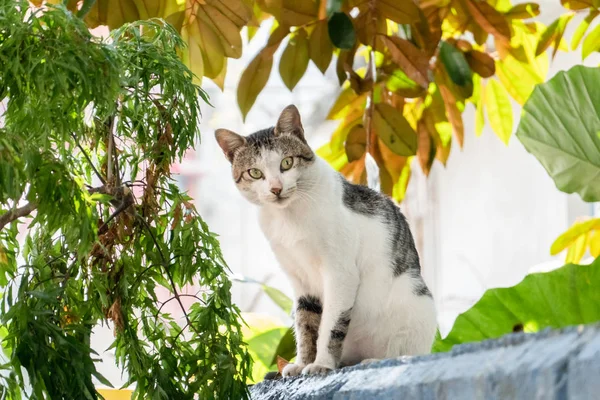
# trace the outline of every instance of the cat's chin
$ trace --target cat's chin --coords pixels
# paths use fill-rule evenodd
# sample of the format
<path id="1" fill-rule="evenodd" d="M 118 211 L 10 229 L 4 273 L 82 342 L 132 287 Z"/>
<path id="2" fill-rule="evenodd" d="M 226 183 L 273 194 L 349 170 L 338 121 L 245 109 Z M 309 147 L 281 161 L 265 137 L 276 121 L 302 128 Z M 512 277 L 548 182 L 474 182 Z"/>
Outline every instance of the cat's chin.
<path id="1" fill-rule="evenodd" d="M 292 203 L 292 198 L 290 197 L 286 197 L 282 198 L 278 198 L 267 202 L 262 203 L 265 206 L 277 208 L 281 208 L 279 209 L 285 208 L 290 204 Z"/>

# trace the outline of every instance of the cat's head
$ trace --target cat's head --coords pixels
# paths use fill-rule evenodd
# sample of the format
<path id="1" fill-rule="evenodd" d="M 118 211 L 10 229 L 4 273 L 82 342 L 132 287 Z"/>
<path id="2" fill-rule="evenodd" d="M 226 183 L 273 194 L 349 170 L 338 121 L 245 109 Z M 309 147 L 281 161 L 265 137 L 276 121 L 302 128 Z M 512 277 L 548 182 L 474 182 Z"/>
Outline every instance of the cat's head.
<path id="1" fill-rule="evenodd" d="M 225 129 L 218 129 L 215 133 L 216 139 L 227 159 L 231 162 L 233 178 L 239 190 L 250 201 L 259 205 L 273 206 L 282 208 L 287 206 L 301 195 L 310 179 L 311 169 L 315 160 L 315 155 L 305 140 L 304 133 L 299 112 L 293 104 L 283 110 L 275 126 L 271 128 L 262 130 L 245 137 Z"/>

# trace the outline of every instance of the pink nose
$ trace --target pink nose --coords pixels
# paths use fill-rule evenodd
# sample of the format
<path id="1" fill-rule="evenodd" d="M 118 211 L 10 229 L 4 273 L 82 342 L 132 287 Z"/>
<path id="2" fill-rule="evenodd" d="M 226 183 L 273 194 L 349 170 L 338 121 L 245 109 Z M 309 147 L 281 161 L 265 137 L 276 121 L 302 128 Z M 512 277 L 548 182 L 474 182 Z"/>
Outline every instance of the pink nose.
<path id="1" fill-rule="evenodd" d="M 274 187 L 269 190 L 274 194 L 278 196 L 281 194 L 282 190 L 281 188 Z"/>

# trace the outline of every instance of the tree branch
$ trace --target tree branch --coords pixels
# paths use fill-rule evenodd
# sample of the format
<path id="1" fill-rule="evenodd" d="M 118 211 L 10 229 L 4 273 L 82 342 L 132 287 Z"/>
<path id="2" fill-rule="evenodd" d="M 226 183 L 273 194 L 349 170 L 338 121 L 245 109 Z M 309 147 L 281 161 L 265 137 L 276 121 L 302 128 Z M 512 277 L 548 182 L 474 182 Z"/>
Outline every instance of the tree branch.
<path id="1" fill-rule="evenodd" d="M 19 218 L 29 215 L 32 212 L 37 208 L 37 204 L 30 202 L 24 206 L 19 208 L 14 209 L 9 211 L 4 214 L 0 215 L 0 231 L 8 224 Z"/>

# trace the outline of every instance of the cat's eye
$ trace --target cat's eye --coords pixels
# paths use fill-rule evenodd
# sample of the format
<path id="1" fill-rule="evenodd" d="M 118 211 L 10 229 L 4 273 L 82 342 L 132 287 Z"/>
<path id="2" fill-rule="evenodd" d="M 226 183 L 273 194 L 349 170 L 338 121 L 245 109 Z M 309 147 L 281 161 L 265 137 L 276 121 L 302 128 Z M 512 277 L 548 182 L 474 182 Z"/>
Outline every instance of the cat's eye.
<path id="1" fill-rule="evenodd" d="M 262 178 L 263 174 L 262 173 L 259 169 L 255 168 L 252 168 L 248 170 L 248 174 L 253 178 L 255 179 L 259 179 Z"/>
<path id="2" fill-rule="evenodd" d="M 280 167 L 282 171 L 285 171 L 290 169 L 293 165 L 293 157 L 285 157 L 281 162 Z"/>

